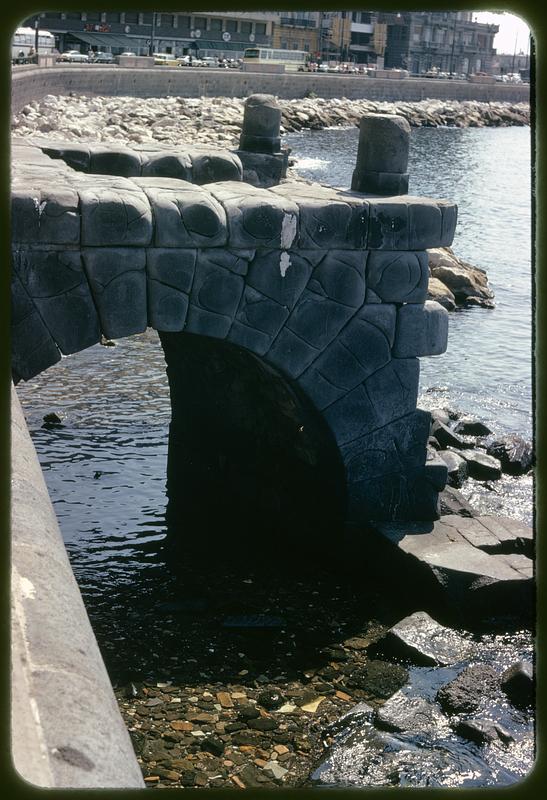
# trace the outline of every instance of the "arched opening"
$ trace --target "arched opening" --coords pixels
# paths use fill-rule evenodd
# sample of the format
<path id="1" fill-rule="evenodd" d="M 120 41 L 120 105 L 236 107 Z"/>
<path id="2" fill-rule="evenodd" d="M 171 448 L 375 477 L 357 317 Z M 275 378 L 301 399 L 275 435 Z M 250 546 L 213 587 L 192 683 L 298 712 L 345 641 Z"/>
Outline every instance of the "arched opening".
<path id="1" fill-rule="evenodd" d="M 169 538 L 176 551 L 191 552 L 218 544 L 225 559 L 234 554 L 252 556 L 251 550 L 263 552 L 273 545 L 290 545 L 291 553 L 300 554 L 307 551 L 316 555 L 322 544 L 334 537 L 344 521 L 346 502 L 345 473 L 334 438 L 322 416 L 298 386 L 253 354 L 238 346 L 204 336 L 182 333 L 159 333 L 166 357 L 172 409 L 167 476 Z"/>

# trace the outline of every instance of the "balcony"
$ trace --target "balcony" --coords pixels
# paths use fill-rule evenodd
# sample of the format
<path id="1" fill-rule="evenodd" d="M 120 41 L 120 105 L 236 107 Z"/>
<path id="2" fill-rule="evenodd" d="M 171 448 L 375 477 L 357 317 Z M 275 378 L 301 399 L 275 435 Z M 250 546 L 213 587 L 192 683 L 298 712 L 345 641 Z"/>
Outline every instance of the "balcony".
<path id="1" fill-rule="evenodd" d="M 290 27 L 315 28 L 318 26 L 316 20 L 310 20 L 302 18 L 280 17 L 280 25 Z"/>

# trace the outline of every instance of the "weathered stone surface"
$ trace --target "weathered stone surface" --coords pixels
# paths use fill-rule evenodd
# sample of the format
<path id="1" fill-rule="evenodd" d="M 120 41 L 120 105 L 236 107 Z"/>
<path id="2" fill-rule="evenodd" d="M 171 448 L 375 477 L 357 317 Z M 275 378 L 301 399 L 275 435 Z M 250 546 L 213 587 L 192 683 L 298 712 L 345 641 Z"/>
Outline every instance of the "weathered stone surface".
<path id="1" fill-rule="evenodd" d="M 145 265 L 147 252 L 143 249 L 131 248 L 103 248 L 84 248 L 82 252 L 84 265 L 101 324 L 102 333 L 109 338 L 119 338 L 144 331 L 147 326 L 147 301 Z"/>
<path id="2" fill-rule="evenodd" d="M 440 420 L 434 420 L 431 427 L 431 435 L 436 439 L 442 449 L 443 448 L 452 447 L 461 450 L 471 446 L 470 444 L 446 424 L 445 424 Z"/>
<path id="3" fill-rule="evenodd" d="M 243 168 L 242 180 L 254 186 L 265 188 L 269 188 L 278 185 L 281 180 L 285 177 L 287 166 L 287 158 L 285 154 L 277 154 L 257 153 L 241 150 L 237 150 L 236 154 L 240 160 Z"/>
<path id="4" fill-rule="evenodd" d="M 150 204 L 154 218 L 154 243 L 156 247 L 217 247 L 227 244 L 227 233 L 226 214 L 220 203 L 205 190 L 181 181 L 176 189 L 148 188 L 144 190 Z"/>
<path id="5" fill-rule="evenodd" d="M 143 177 L 150 177 L 154 176 L 163 177 L 168 177 L 186 181 L 192 182 L 192 162 L 187 152 L 173 153 L 158 152 L 143 154 L 141 173 Z"/>
<path id="6" fill-rule="evenodd" d="M 468 503 L 463 495 L 453 487 L 447 486 L 442 492 L 439 499 L 440 503 L 441 515 L 457 515 L 467 517 L 474 517 L 478 514 L 473 507 Z"/>
<path id="7" fill-rule="evenodd" d="M 462 486 L 468 476 L 468 469 L 466 460 L 459 455 L 451 451 L 446 450 L 439 452 L 439 457 L 446 463 L 448 470 L 448 485 L 458 488 Z"/>
<path id="8" fill-rule="evenodd" d="M 341 398 L 330 405 L 324 411 L 325 417 L 335 435 L 340 447 L 414 410 L 416 406 L 419 374 L 419 365 L 416 359 L 392 359 L 388 364 L 375 372 L 361 384 Z"/>
<path id="9" fill-rule="evenodd" d="M 408 680 L 408 671 L 403 666 L 385 661 L 373 659 L 368 661 L 360 668 L 351 672 L 347 680 L 347 686 L 358 688 L 367 694 L 377 698 L 388 698 L 401 688 Z"/>
<path id="10" fill-rule="evenodd" d="M 90 155 L 89 165 L 86 171 L 91 173 L 115 175 L 125 177 L 137 176 L 141 174 L 141 161 L 137 153 L 129 148 L 119 145 L 113 147 L 106 145 L 91 145 L 89 149 Z"/>
<path id="11" fill-rule="evenodd" d="M 524 474 L 530 470 L 533 465 L 533 452 L 532 445 L 517 435 L 510 435 L 494 441 L 487 447 L 486 454 L 499 460 L 503 472 L 513 475 L 519 475 Z"/>
<path id="12" fill-rule="evenodd" d="M 407 169 L 410 137 L 410 126 L 404 118 L 393 115 L 377 114 L 367 114 L 361 118 L 358 149 L 356 165 L 352 178 L 351 189 L 363 192 L 375 192 L 378 187 L 373 180 L 369 183 L 369 174 L 382 173 L 406 173 Z M 396 193 L 389 187 L 390 193 Z"/>
<path id="13" fill-rule="evenodd" d="M 407 731 L 414 733 L 427 733 L 441 736 L 449 733 L 448 721 L 435 704 L 420 697 L 409 697 L 399 690 L 377 711 L 374 722 L 376 727 L 382 730 L 401 733 Z"/>
<path id="14" fill-rule="evenodd" d="M 454 431 L 459 434 L 478 437 L 490 435 L 492 432 L 490 428 L 482 422 L 471 418 L 466 417 L 459 420 L 454 427 Z"/>
<path id="15" fill-rule="evenodd" d="M 151 248 L 146 251 L 146 263 L 148 310 L 148 325 L 162 331 L 178 331 L 183 330 L 185 323 L 191 289 L 194 276 L 197 251 L 193 249 L 159 248 Z"/>
<path id="16" fill-rule="evenodd" d="M 48 143 L 43 146 L 43 152 L 53 159 L 60 159 L 73 169 L 84 172 L 88 172 L 90 163 L 90 150 L 89 145 L 72 142 L 55 142 L 53 143 Z"/>
<path id="17" fill-rule="evenodd" d="M 530 662 L 520 661 L 511 666 L 502 673 L 501 680 L 501 688 L 513 705 L 520 708 L 526 708 L 534 705 L 535 701 L 535 684 L 533 667 Z"/>
<path id="18" fill-rule="evenodd" d="M 449 311 L 452 311 L 456 309 L 456 304 L 455 297 L 451 291 L 439 280 L 437 278 L 429 277 L 427 292 L 427 299 L 437 302 Z"/>
<path id="19" fill-rule="evenodd" d="M 443 517 L 436 523 L 376 523 L 374 528 L 402 554 L 406 554 L 409 579 L 413 568 L 416 575 L 431 582 L 432 591 L 436 591 L 439 602 L 443 597 L 452 610 L 473 623 L 493 614 L 526 619 L 533 613 L 533 564 L 524 554 L 488 553 L 477 547 L 476 542 L 492 534 L 478 519 L 462 517 L 454 514 Z"/>
<path id="20" fill-rule="evenodd" d="M 429 266 L 432 277 L 437 278 L 453 293 L 457 302 L 464 302 L 471 298 L 477 298 L 490 301 L 494 293 L 488 288 L 488 281 L 485 271 L 466 263 L 460 259 L 456 259 L 448 246 L 444 245 L 445 250 L 437 247 L 429 248 Z"/>
<path id="21" fill-rule="evenodd" d="M 480 547 L 487 552 L 498 553 L 521 553 L 532 559 L 534 555 L 534 532 L 532 528 L 515 519 L 503 516 L 487 516 L 477 515 L 476 519 L 492 534 L 492 538 L 484 537 Z"/>
<path id="22" fill-rule="evenodd" d="M 215 258 L 214 251 L 200 250 L 198 254 L 188 313 L 186 323 L 186 331 L 220 338 L 225 338 L 232 324 L 233 319 L 243 293 L 245 283 L 243 277 L 220 265 Z"/>
<path id="23" fill-rule="evenodd" d="M 472 449 L 460 450 L 457 454 L 466 460 L 468 469 L 469 476 L 478 480 L 495 480 L 500 478 L 502 473 L 501 465 L 497 458 L 488 455 L 481 451 Z"/>
<path id="24" fill-rule="evenodd" d="M 151 244 L 153 230 L 152 211 L 144 193 L 139 191 L 128 191 L 121 189 L 96 188 L 79 190 L 81 209 L 81 240 L 83 246 L 99 246 L 103 247 L 114 246 L 146 246 Z"/>
<path id="25" fill-rule="evenodd" d="M 371 251 L 368 257 L 366 275 L 367 287 L 375 292 L 384 303 L 397 302 L 423 303 L 426 299 L 428 280 L 428 258 L 426 252 L 376 251 Z"/>
<path id="26" fill-rule="evenodd" d="M 14 253 L 13 265 L 28 295 L 33 298 L 34 304 L 47 328 L 63 354 L 68 354 L 80 351 L 98 342 L 100 338 L 99 320 L 82 265 L 82 261 L 80 251 L 63 250 L 25 250 Z"/>
<path id="27" fill-rule="evenodd" d="M 36 307 L 23 286 L 16 272 L 12 269 L 11 314 L 11 363 L 13 378 L 16 383 L 21 379 L 28 380 L 46 369 L 61 359 L 61 353 L 50 333 L 44 324 Z"/>
<path id="28" fill-rule="evenodd" d="M 396 311 L 393 305 L 384 304 L 372 306 L 365 304 L 346 326 L 340 334 L 324 351 L 313 364 L 299 379 L 299 383 L 307 392 L 318 408 L 322 409 L 354 388 L 374 372 L 387 364 L 391 358 L 391 347 L 394 339 Z"/>
<path id="29" fill-rule="evenodd" d="M 514 740 L 512 736 L 502 726 L 487 719 L 460 719 L 454 727 L 455 732 L 461 736 L 480 745 L 498 742 L 499 743 L 508 744 Z"/>
<path id="30" fill-rule="evenodd" d="M 265 153 L 271 153 L 278 152 L 280 148 L 280 132 L 281 110 L 277 101 L 273 95 L 261 94 L 254 94 L 245 99 L 242 132 L 240 138 L 240 149 Z"/>
<path id="31" fill-rule="evenodd" d="M 228 151 L 220 151 L 215 148 L 190 148 L 188 152 L 192 166 L 192 183 L 200 185 L 225 181 L 241 181 L 243 170 L 241 162 L 237 155 Z"/>
<path id="32" fill-rule="evenodd" d="M 397 358 L 407 358 L 415 356 L 438 355 L 446 351 L 448 335 L 448 312 L 438 304 L 427 300 L 423 305 L 412 303 L 407 304 L 398 310 L 396 333 L 393 354 Z"/>
<path id="33" fill-rule="evenodd" d="M 35 244 L 40 243 L 74 245 L 78 245 L 80 241 L 80 219 L 78 211 L 79 197 L 75 190 L 61 185 L 57 187 L 53 186 L 32 191 L 28 189 L 12 189 L 12 242 L 17 243 L 26 243 Z"/>
<path id="34" fill-rule="evenodd" d="M 389 658 L 404 660 L 419 665 L 445 666 L 456 663 L 472 655 L 474 648 L 472 643 L 461 636 L 450 628 L 445 627 L 436 622 L 430 615 L 423 611 L 418 611 L 405 618 L 390 628 L 387 632 L 373 647 L 373 652 L 382 654 Z"/>
<path id="35" fill-rule="evenodd" d="M 227 217 L 230 246 L 235 247 L 253 247 L 290 249 L 296 242 L 298 226 L 298 206 L 289 200 L 275 195 L 267 190 L 232 181 L 209 186 L 210 192 L 224 207 Z"/>
<path id="36" fill-rule="evenodd" d="M 481 664 L 475 664 L 465 669 L 453 680 L 439 689 L 435 697 L 445 712 L 450 714 L 473 713 L 477 711 L 484 700 L 493 696 L 500 687 L 500 678 L 497 672 L 489 665 Z"/>

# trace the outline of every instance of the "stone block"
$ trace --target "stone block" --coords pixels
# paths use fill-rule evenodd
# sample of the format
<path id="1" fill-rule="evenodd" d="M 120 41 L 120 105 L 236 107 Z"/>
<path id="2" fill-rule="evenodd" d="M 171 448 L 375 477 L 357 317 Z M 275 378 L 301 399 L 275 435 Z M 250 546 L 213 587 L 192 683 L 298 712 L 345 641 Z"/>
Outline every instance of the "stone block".
<path id="1" fill-rule="evenodd" d="M 378 477 L 371 477 L 368 481 L 348 485 L 348 521 L 361 524 L 365 521 L 374 521 L 435 520 L 439 518 L 439 500 L 438 491 L 430 481 L 425 467 L 417 467 L 404 472 L 391 473 Z"/>
<path id="2" fill-rule="evenodd" d="M 266 188 L 279 184 L 280 180 L 285 177 L 286 171 L 286 159 L 285 154 L 277 154 L 257 153 L 241 150 L 235 151 L 242 164 L 243 171 L 242 180 L 254 186 Z"/>
<path id="3" fill-rule="evenodd" d="M 396 308 L 391 305 L 384 304 L 373 306 L 363 306 L 335 339 L 300 378 L 299 382 L 319 409 L 322 409 L 355 387 L 390 361 L 395 327 Z"/>
<path id="4" fill-rule="evenodd" d="M 332 430 L 340 447 L 415 410 L 418 391 L 419 363 L 416 359 L 391 359 L 389 363 L 375 372 L 354 389 L 325 409 L 324 415 Z"/>
<path id="5" fill-rule="evenodd" d="M 285 306 L 280 304 L 251 287 L 246 285 L 236 315 L 234 327 L 230 333 L 229 339 L 244 346 L 249 346 L 245 343 L 253 342 L 253 351 L 263 353 L 267 351 L 289 315 L 289 311 Z"/>
<path id="6" fill-rule="evenodd" d="M 366 276 L 367 290 L 373 290 L 383 302 L 412 303 L 424 303 L 427 296 L 429 275 L 428 258 L 427 252 L 381 251 L 370 251 L 367 259 Z"/>
<path id="7" fill-rule="evenodd" d="M 357 174 L 369 171 L 373 171 L 397 173 L 407 173 L 410 138 L 410 126 L 406 119 L 400 116 L 384 114 L 365 114 L 360 121 L 360 129 L 356 169 Z"/>
<path id="8" fill-rule="evenodd" d="M 145 249 L 129 248 L 103 248 L 85 248 L 82 252 L 84 265 L 95 302 L 104 335 L 109 338 L 120 338 L 145 331 L 147 324 L 146 260 Z"/>
<path id="9" fill-rule="evenodd" d="M 190 184 L 183 184 L 177 189 L 162 189 L 148 188 L 144 190 L 151 206 L 155 222 L 154 241 L 155 247 L 218 247 L 226 244 L 227 238 L 226 215 L 220 203 L 205 190 Z"/>
<path id="10" fill-rule="evenodd" d="M 188 312 L 186 328 L 187 332 L 225 338 L 229 331 L 241 298 L 245 285 L 243 277 L 219 265 L 215 260 L 215 256 L 204 250 L 199 250 L 197 259 L 195 275 L 190 298 L 190 307 Z"/>
<path id="11" fill-rule="evenodd" d="M 199 185 L 227 181 L 242 182 L 243 170 L 241 162 L 237 155 L 228 151 L 220 151 L 215 148 L 193 148 L 188 151 L 192 165 L 192 182 Z"/>
<path id="12" fill-rule="evenodd" d="M 448 312 L 441 306 L 433 301 L 427 301 L 423 304 L 409 304 L 401 307 L 398 312 L 395 342 L 393 352 L 394 356 L 398 358 L 408 358 L 414 356 L 438 355 L 446 351 L 448 335 Z"/>
<path id="13" fill-rule="evenodd" d="M 74 189 L 60 185 L 35 190 L 23 189 L 12 190 L 12 241 L 18 243 L 39 243 L 73 245 L 79 245 L 80 238 L 79 196 Z"/>
<path id="14" fill-rule="evenodd" d="M 189 297 L 194 277 L 197 253 L 195 249 L 153 248 L 146 251 L 147 290 L 148 300 L 148 325 L 161 331 L 180 331 L 184 329 L 189 301 Z"/>
<path id="15" fill-rule="evenodd" d="M 316 294 L 347 306 L 353 309 L 359 308 L 364 302 L 365 294 L 365 268 L 366 254 L 361 251 L 336 251 L 330 250 L 316 266 L 308 284 L 308 289 Z"/>
<path id="16" fill-rule="evenodd" d="M 24 288 L 17 274 L 12 270 L 11 313 L 11 364 L 14 381 L 28 380 L 46 369 L 61 359 L 61 353 L 50 333 L 44 324 L 36 307 Z"/>
<path id="17" fill-rule="evenodd" d="M 341 329 L 349 320 L 354 313 L 354 309 L 334 301 L 327 297 L 305 289 L 287 320 L 286 327 L 303 340 L 320 352 L 330 343 Z"/>
<path id="18" fill-rule="evenodd" d="M 435 201 L 429 201 L 425 198 L 420 198 L 420 202 L 409 202 L 408 206 L 409 244 L 409 250 L 424 250 L 430 247 L 441 246 L 433 243 L 442 241 L 442 214 L 440 209 Z"/>
<path id="19" fill-rule="evenodd" d="M 317 357 L 321 351 L 311 345 L 285 326 L 280 332 L 266 356 L 267 361 L 280 369 L 284 373 L 290 377 L 297 378 Z"/>
<path id="20" fill-rule="evenodd" d="M 13 267 L 29 296 L 33 298 L 34 304 L 42 319 L 62 353 L 66 355 L 82 350 L 98 342 L 100 338 L 100 328 L 96 310 L 83 268 L 80 251 L 33 250 L 31 251 L 19 251 L 14 254 Z"/>
<path id="21" fill-rule="evenodd" d="M 148 153 L 143 156 L 143 161 L 141 171 L 142 177 L 165 177 L 192 182 L 192 162 L 187 152 L 173 153 L 158 152 L 156 153 Z"/>
<path id="22" fill-rule="evenodd" d="M 360 174 L 355 171 L 352 180 L 352 189 L 360 192 L 386 196 L 403 195 L 408 193 L 409 179 L 409 173 L 386 172 L 370 171 L 370 170 Z"/>
<path id="23" fill-rule="evenodd" d="M 248 97 L 245 102 L 242 129 L 240 140 L 240 149 L 256 152 L 272 153 L 280 151 L 280 132 L 281 110 L 274 95 L 255 94 Z"/>
<path id="24" fill-rule="evenodd" d="M 88 172 L 94 174 L 102 174 L 126 177 L 137 176 L 141 174 L 141 160 L 138 154 L 129 148 L 124 147 L 120 145 L 90 145 L 90 158 Z"/>
<path id="25" fill-rule="evenodd" d="M 456 204 L 448 201 L 440 200 L 436 200 L 437 204 L 441 211 L 442 216 L 441 235 L 440 247 L 448 247 L 452 244 L 455 232 L 457 221 L 457 215 L 458 209 Z"/>
<path id="26" fill-rule="evenodd" d="M 314 268 L 325 255 L 325 251 L 313 250 L 295 250 L 283 251 L 279 249 L 265 249 L 257 252 L 249 267 L 246 283 L 271 299 L 284 306 L 290 311 L 294 308 L 298 299 L 307 285 Z"/>
<path id="27" fill-rule="evenodd" d="M 231 182 L 208 187 L 212 195 L 222 203 L 226 212 L 230 247 L 245 248 L 253 247 L 290 249 L 297 241 L 298 221 L 298 206 L 290 200 L 265 190 Z"/>
<path id="28" fill-rule="evenodd" d="M 418 249 L 410 247 L 408 217 L 408 206 L 405 200 L 391 197 L 387 199 L 368 198 L 369 204 L 369 223 L 367 247 L 372 250 L 405 250 Z"/>
<path id="29" fill-rule="evenodd" d="M 88 172 L 90 165 L 90 149 L 88 145 L 80 144 L 72 142 L 57 142 L 41 147 L 42 151 L 52 159 L 60 159 L 71 168 L 77 171 L 84 172 Z"/>
<path id="30" fill-rule="evenodd" d="M 143 247 L 151 244 L 153 229 L 152 212 L 145 194 L 136 188 L 132 190 L 102 187 L 94 189 L 86 188 L 79 191 L 81 208 L 81 221 L 82 227 L 81 240 L 83 246 L 124 246 Z"/>

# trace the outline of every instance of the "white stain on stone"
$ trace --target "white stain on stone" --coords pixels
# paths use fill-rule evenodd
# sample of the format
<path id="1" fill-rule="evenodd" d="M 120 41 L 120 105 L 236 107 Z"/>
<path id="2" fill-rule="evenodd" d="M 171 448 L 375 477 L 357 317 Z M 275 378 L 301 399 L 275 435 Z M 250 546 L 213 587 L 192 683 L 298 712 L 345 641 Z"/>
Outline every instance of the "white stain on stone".
<path id="1" fill-rule="evenodd" d="M 32 582 L 28 579 L 24 577 L 20 577 L 20 586 L 22 595 L 24 599 L 35 599 L 36 595 L 36 591 L 34 586 Z"/>
<path id="2" fill-rule="evenodd" d="M 284 250 L 290 248 L 296 236 L 297 228 L 297 222 L 296 215 L 285 213 L 283 219 L 281 231 L 281 246 Z"/>
<path id="3" fill-rule="evenodd" d="M 280 259 L 280 269 L 281 277 L 284 278 L 288 269 L 291 265 L 289 254 L 286 252 L 282 252 Z"/>

